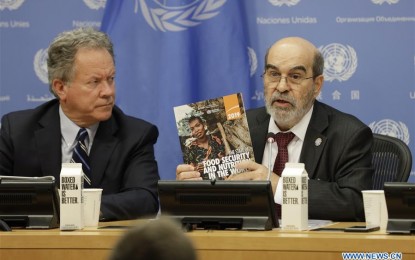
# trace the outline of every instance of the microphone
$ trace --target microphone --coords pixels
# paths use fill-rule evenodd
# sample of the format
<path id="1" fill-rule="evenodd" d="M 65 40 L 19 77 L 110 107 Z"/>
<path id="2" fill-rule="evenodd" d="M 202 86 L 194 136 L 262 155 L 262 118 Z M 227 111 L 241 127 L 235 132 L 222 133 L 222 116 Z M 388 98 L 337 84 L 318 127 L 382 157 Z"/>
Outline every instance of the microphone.
<path id="1" fill-rule="evenodd" d="M 274 133 L 270 132 L 267 135 L 267 140 L 266 138 L 268 145 L 269 158 L 268 165 L 268 174 L 267 179 L 269 182 L 271 174 L 272 170 L 271 171 L 272 159 L 272 143 L 276 142 L 275 141 L 274 137 L 275 135 Z"/>

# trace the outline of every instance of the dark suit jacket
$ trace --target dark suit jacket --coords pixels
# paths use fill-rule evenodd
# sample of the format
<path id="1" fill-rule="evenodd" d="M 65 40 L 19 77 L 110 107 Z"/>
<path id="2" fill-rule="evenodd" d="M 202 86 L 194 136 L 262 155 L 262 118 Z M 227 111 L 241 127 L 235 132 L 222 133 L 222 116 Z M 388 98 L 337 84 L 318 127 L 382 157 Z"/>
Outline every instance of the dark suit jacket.
<path id="1" fill-rule="evenodd" d="M 155 159 L 153 146 L 156 142 L 158 135 L 158 131 L 156 127 L 145 121 L 127 116 L 118 108 L 114 107 L 112 117 L 106 121 L 100 123 L 90 153 L 92 181 L 92 187 L 98 187 L 103 188 L 101 209 L 104 218 L 109 220 L 132 219 L 140 216 L 155 215 L 158 209 L 157 182 L 159 178 L 157 166 Z M 58 110 L 59 104 L 57 100 L 52 100 L 33 109 L 9 113 L 2 118 L 0 145 L 0 175 L 27 176 L 53 176 L 59 180 L 61 165 L 61 134 L 59 114 Z"/>
<path id="2" fill-rule="evenodd" d="M 364 221 L 364 211 L 361 190 L 371 189 L 373 170 L 371 164 L 371 149 L 373 138 L 370 128 L 353 116 L 346 114 L 320 102 L 316 101 L 310 123 L 307 129 L 305 138 L 300 157 L 300 162 L 304 164 L 309 176 L 309 218 L 314 219 L 326 219 L 338 221 Z M 254 150 L 255 159 L 257 163 L 262 163 L 263 156 L 270 117 L 264 107 L 246 111 Z M 322 139 L 320 146 L 315 144 L 317 137 Z"/>

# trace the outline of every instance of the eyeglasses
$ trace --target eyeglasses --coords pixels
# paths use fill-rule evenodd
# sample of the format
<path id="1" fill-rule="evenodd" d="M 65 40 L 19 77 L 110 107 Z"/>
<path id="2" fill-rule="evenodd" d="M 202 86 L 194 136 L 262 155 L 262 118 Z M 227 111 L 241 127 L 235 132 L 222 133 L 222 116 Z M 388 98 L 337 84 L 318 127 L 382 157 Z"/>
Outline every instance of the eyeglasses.
<path id="1" fill-rule="evenodd" d="M 298 85 L 302 83 L 305 80 L 313 78 L 313 76 L 309 77 L 306 77 L 298 73 L 292 73 L 287 76 L 281 76 L 277 71 L 273 70 L 266 70 L 261 76 L 271 83 L 275 83 L 279 84 L 282 78 L 285 78 L 286 83 L 288 83 Z"/>

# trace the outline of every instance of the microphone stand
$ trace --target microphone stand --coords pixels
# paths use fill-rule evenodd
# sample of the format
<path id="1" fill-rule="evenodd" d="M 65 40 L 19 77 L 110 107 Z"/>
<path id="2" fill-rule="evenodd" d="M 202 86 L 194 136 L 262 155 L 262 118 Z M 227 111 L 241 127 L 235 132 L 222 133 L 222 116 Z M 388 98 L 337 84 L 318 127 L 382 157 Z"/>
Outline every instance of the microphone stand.
<path id="1" fill-rule="evenodd" d="M 274 136 L 274 134 L 270 132 L 270 133 L 267 134 L 268 151 L 269 155 L 268 165 L 268 172 L 267 181 L 271 180 L 270 179 L 271 174 L 272 170 L 271 171 L 272 159 L 272 143 L 276 142 L 275 141 Z"/>

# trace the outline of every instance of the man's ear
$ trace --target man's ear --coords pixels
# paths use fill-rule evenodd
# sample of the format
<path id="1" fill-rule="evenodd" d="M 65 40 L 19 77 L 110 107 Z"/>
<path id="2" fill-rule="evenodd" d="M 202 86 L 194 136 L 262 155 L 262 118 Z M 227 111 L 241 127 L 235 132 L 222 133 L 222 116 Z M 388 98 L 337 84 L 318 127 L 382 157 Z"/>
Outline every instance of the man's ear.
<path id="1" fill-rule="evenodd" d="M 319 77 L 318 75 L 314 81 L 314 97 L 317 97 L 319 94 L 322 88 L 324 81 L 324 77 L 323 75 L 319 75 Z"/>
<path id="2" fill-rule="evenodd" d="M 65 98 L 66 94 L 65 84 L 62 80 L 58 79 L 54 79 L 52 82 L 52 86 L 51 84 L 52 89 L 56 96 L 58 96 L 61 100 Z"/>

